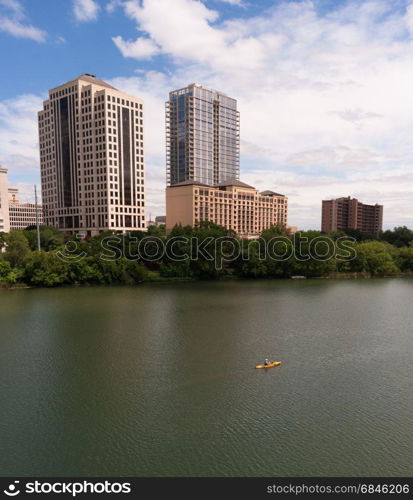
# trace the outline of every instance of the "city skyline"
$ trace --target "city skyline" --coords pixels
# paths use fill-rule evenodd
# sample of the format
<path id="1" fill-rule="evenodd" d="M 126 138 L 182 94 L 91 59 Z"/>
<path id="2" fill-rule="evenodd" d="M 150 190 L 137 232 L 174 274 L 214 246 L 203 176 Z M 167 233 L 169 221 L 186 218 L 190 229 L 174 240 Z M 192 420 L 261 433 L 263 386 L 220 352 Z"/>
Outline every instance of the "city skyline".
<path id="1" fill-rule="evenodd" d="M 409 135 L 412 120 L 409 105 L 411 75 L 413 19 L 412 2 L 403 0 L 394 4 L 385 1 L 309 2 L 244 2 L 179 0 L 135 2 L 129 1 L 45 1 L 35 7 L 30 1 L 0 0 L 0 43 L 9 47 L 4 56 L 5 80 L 0 93 L 0 164 L 9 169 L 10 183 L 20 189 L 22 199 L 29 195 L 35 182 L 40 186 L 40 173 L 35 114 L 49 89 L 84 72 L 90 72 L 124 92 L 140 97 L 145 101 L 147 140 L 146 174 L 147 178 L 147 214 L 162 215 L 164 211 L 165 162 L 164 105 L 170 91 L 194 81 L 219 90 L 237 99 L 241 115 L 241 180 L 259 188 L 284 192 L 290 199 L 290 223 L 303 228 L 318 228 L 320 223 L 320 200 L 350 195 L 369 203 L 381 203 L 386 206 L 384 229 L 399 225 L 413 225 L 411 164 L 413 160 Z M 180 27 L 185 27 L 186 37 L 173 36 Z M 169 16 L 160 15 L 168 7 Z"/>

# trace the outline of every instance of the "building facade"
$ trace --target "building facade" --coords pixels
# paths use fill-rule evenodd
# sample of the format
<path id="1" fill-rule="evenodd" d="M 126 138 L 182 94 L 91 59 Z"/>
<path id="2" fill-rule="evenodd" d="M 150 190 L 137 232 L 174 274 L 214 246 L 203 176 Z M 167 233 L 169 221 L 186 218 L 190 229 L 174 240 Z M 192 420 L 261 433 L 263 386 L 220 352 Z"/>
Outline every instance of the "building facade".
<path id="1" fill-rule="evenodd" d="M 155 224 L 156 226 L 165 225 L 166 223 L 166 216 L 156 216 L 155 219 Z"/>
<path id="2" fill-rule="evenodd" d="M 322 221 L 321 228 L 323 232 L 339 231 L 350 228 L 358 230 L 366 234 L 377 234 L 382 231 L 383 221 L 383 206 L 377 204 L 373 205 L 369 205 L 362 203 L 356 199 L 348 197 L 338 198 L 338 199 L 322 201 Z"/>
<path id="3" fill-rule="evenodd" d="M 8 170 L 0 167 L 0 232 L 9 232 L 10 228 L 9 214 L 8 203 L 8 178 L 7 176 Z"/>
<path id="4" fill-rule="evenodd" d="M 263 230 L 276 225 L 287 227 L 288 211 L 288 197 L 268 190 L 260 193 L 257 189 L 238 180 L 233 180 L 220 183 L 213 187 L 193 181 L 188 181 L 170 186 L 166 188 L 166 229 L 168 234 L 176 224 L 196 226 L 200 221 L 210 221 L 234 231 L 240 236 L 246 238 L 257 238 Z"/>
<path id="5" fill-rule="evenodd" d="M 62 232 L 94 235 L 105 230 L 125 231 L 145 228 L 144 152 L 143 139 L 143 101 L 123 93 L 92 75 L 86 74 L 48 91 L 50 96 L 43 104 L 43 110 L 38 113 L 43 208 L 46 225 L 58 227 Z"/>
<path id="6" fill-rule="evenodd" d="M 9 200 L 9 210 L 10 230 L 19 229 L 24 229 L 30 226 L 35 226 L 38 220 L 39 225 L 43 225 L 44 223 L 42 206 L 40 204 L 36 205 L 35 203 L 21 203 L 19 200 L 19 196 L 18 189 L 12 188 L 8 188 Z"/>
<path id="7" fill-rule="evenodd" d="M 239 178 L 239 166 L 240 134 L 239 113 L 237 109 L 237 101 L 220 92 L 193 83 L 182 89 L 170 92 L 169 100 L 166 104 L 166 145 L 167 167 L 167 186 L 189 180 L 213 186 L 226 180 Z"/>

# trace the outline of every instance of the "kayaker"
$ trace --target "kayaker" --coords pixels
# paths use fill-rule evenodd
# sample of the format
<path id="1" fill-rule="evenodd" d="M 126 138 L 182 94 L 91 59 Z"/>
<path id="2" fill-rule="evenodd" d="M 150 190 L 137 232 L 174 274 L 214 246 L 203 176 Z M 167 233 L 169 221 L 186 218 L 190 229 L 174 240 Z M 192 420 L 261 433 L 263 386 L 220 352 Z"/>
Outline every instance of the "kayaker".
<path id="1" fill-rule="evenodd" d="M 266 366 L 270 364 L 269 360 L 266 358 L 264 362 L 264 363 Z"/>

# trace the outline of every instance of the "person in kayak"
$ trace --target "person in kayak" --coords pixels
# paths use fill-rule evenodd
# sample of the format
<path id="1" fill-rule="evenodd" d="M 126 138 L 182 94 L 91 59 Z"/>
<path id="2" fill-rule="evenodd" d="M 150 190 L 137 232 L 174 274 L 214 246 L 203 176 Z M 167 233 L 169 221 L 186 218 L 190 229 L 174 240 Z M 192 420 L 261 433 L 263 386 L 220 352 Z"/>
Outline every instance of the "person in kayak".
<path id="1" fill-rule="evenodd" d="M 266 358 L 264 362 L 265 367 L 266 366 L 270 364 L 270 361 Z"/>

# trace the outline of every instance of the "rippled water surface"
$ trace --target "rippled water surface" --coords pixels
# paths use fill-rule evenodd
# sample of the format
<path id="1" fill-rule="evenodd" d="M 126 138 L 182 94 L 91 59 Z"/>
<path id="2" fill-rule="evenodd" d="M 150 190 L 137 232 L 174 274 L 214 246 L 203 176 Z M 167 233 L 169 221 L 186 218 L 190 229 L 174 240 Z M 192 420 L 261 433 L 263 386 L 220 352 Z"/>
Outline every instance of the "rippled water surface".
<path id="1" fill-rule="evenodd" d="M 146 285 L 138 287 L 76 288 L 0 292 L 0 475 L 265 476 L 412 476 L 413 440 L 412 356 L 413 350 L 413 280 L 393 280 L 353 281 L 266 281 Z M 283 366 L 263 371 L 253 368 L 266 357 L 283 361 Z"/>

